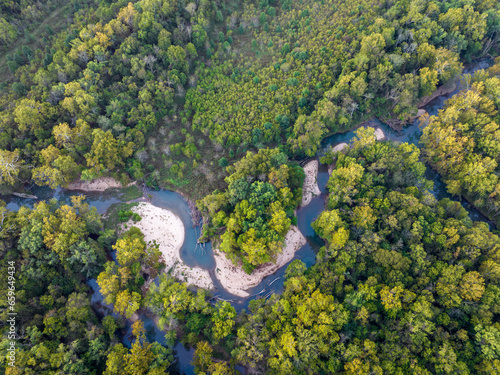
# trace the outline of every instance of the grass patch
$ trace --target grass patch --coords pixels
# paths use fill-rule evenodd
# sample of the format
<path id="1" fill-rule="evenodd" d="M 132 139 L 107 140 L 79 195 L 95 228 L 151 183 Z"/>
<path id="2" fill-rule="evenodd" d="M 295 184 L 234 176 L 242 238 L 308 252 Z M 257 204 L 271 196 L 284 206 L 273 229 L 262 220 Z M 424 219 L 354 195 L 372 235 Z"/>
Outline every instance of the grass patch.
<path id="1" fill-rule="evenodd" d="M 118 198 L 123 201 L 127 202 L 142 197 L 143 195 L 142 189 L 136 185 L 132 185 L 127 187 L 116 190 L 118 191 Z"/>
<path id="2" fill-rule="evenodd" d="M 121 210 L 118 212 L 119 220 L 120 222 L 124 223 L 132 219 L 134 223 L 135 223 L 141 220 L 142 219 L 140 215 L 136 213 L 131 210 Z"/>
<path id="3" fill-rule="evenodd" d="M 125 212 L 130 210 L 139 204 L 138 202 L 133 202 L 131 203 L 116 203 L 111 205 L 108 209 L 106 213 L 106 217 L 103 221 L 104 225 L 104 229 L 106 230 L 110 229 L 115 231 L 119 229 L 119 228 L 122 223 L 120 219 L 122 217 L 119 215 L 120 211 Z"/>

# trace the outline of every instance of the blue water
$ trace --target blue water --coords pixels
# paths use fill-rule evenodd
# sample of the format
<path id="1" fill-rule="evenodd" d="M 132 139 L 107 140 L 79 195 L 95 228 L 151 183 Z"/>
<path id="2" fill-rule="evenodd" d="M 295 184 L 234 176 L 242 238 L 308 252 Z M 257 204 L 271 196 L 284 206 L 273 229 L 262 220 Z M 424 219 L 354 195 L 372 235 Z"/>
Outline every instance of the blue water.
<path id="1" fill-rule="evenodd" d="M 178 368 L 182 374 L 189 375 L 195 375 L 194 367 L 191 363 L 193 360 L 194 352 L 195 352 L 194 348 L 186 349 L 180 342 L 173 348 L 176 352 L 176 357 L 179 358 L 178 364 Z"/>
<path id="2" fill-rule="evenodd" d="M 215 263 L 212 250 L 211 243 L 199 244 L 197 240 L 200 236 L 200 227 L 193 227 L 193 223 L 190 214 L 189 208 L 185 200 L 180 194 L 166 190 L 160 191 L 154 191 L 150 193 L 152 195 L 151 202 L 154 205 L 171 211 L 181 219 L 185 228 L 185 238 L 184 243 L 180 250 L 180 255 L 183 261 L 190 267 L 200 267 L 206 269 L 214 269 Z"/>

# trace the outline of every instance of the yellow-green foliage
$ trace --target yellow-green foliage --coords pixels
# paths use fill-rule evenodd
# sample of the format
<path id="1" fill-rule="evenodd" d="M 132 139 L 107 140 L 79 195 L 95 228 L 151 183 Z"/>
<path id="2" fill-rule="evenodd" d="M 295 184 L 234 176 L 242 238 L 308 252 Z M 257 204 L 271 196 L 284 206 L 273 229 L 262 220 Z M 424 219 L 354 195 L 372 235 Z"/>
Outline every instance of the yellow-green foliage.
<path id="1" fill-rule="evenodd" d="M 223 193 L 216 191 L 198 202 L 198 206 L 205 215 L 208 225 L 204 225 L 205 235 L 212 237 L 220 243 L 219 249 L 224 252 L 233 260 L 242 260 L 244 268 L 247 272 L 251 272 L 258 265 L 274 260 L 281 251 L 283 246 L 285 236 L 290 227 L 293 216 L 293 211 L 301 199 L 304 174 L 300 166 L 287 164 L 287 157 L 277 149 L 262 149 L 256 154 L 250 152 L 242 159 L 233 166 L 226 168 L 231 175 L 225 179 L 228 187 Z"/>
<path id="2" fill-rule="evenodd" d="M 498 178 L 500 158 L 500 120 L 498 112 L 500 108 L 500 59 L 489 71 L 478 71 L 473 77 L 465 76 L 466 89 L 447 101 L 445 106 L 439 115 L 424 119 L 428 124 L 424 129 L 421 141 L 424 146 L 424 154 L 426 161 L 444 177 L 448 190 L 451 194 L 464 196 L 496 221 L 500 210 L 500 182 Z"/>
<path id="3" fill-rule="evenodd" d="M 244 42 L 238 43 L 227 50 L 219 50 L 214 56 L 212 65 L 199 69 L 200 83 L 188 91 L 186 109 L 193 111 L 193 128 L 201 130 L 209 129 L 211 138 L 221 143 L 255 145 L 286 142 L 292 153 L 314 155 L 321 140 L 325 134 L 346 129 L 367 114 L 380 114 L 381 108 L 404 121 L 416 113 L 415 105 L 418 98 L 435 90 L 437 84 L 442 84 L 455 77 L 461 70 L 459 54 L 477 54 L 478 44 L 488 31 L 484 17 L 476 10 L 469 6 L 447 10 L 433 2 L 398 2 L 389 8 L 383 3 L 362 0 L 346 1 L 327 0 L 323 1 L 306 0 L 298 2 L 281 1 L 282 7 L 262 6 L 247 3 L 242 11 L 233 13 L 229 22 L 234 30 L 244 31 Z M 457 46 L 456 38 L 469 41 Z M 452 38 L 445 33 L 454 33 Z"/>

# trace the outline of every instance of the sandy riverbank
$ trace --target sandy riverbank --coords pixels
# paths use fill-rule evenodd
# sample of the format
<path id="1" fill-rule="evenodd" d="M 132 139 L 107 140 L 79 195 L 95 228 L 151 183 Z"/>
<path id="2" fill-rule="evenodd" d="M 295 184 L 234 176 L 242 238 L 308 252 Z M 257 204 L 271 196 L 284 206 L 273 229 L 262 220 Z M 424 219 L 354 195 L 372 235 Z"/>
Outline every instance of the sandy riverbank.
<path id="1" fill-rule="evenodd" d="M 335 152 L 339 152 L 346 148 L 347 148 L 350 146 L 346 143 L 340 143 L 332 148 L 332 151 Z M 331 175 L 335 165 L 335 163 L 331 163 L 333 164 L 328 165 L 328 174 Z"/>
<path id="2" fill-rule="evenodd" d="M 90 181 L 86 181 L 80 180 L 70 183 L 66 189 L 69 190 L 77 190 L 89 192 L 94 191 L 104 191 L 111 188 L 123 188 L 122 184 L 118 181 L 111 177 L 103 177 Z M 131 186 L 137 182 L 133 182 L 126 186 Z"/>
<path id="3" fill-rule="evenodd" d="M 277 256 L 276 263 L 267 263 L 257 268 L 249 275 L 244 272 L 240 267 L 236 267 L 230 260 L 226 258 L 225 254 L 214 248 L 214 253 L 216 264 L 216 269 L 215 273 L 224 288 L 230 293 L 240 297 L 248 297 L 249 293 L 246 290 L 257 285 L 267 276 L 271 275 L 286 264 L 293 259 L 295 252 L 301 248 L 306 242 L 305 238 L 296 226 L 291 227 L 285 238 L 285 244 L 282 253 Z"/>
<path id="4" fill-rule="evenodd" d="M 373 128 L 375 129 L 374 134 L 376 138 L 377 141 L 380 141 L 385 139 L 385 135 L 382 129 L 377 127 L 378 128 Z"/>
<path id="5" fill-rule="evenodd" d="M 213 284 L 208 271 L 197 267 L 191 268 L 184 264 L 181 258 L 179 252 L 184 242 L 185 233 L 185 229 L 181 219 L 171 212 L 167 210 L 157 207 L 149 203 L 143 202 L 136 206 L 131 209 L 140 215 L 142 219 L 136 223 L 131 222 L 127 223 L 128 227 L 135 226 L 139 228 L 144 234 L 144 238 L 147 243 L 155 241 L 159 246 L 164 261 L 166 265 L 165 271 L 168 271 L 173 268 L 172 274 L 182 282 L 206 289 L 213 289 Z"/>
<path id="6" fill-rule="evenodd" d="M 318 164 L 318 160 L 312 160 L 306 164 L 303 168 L 305 173 L 305 178 L 303 186 L 303 190 L 302 201 L 301 206 L 303 207 L 309 204 L 314 196 L 317 196 L 321 194 L 321 192 L 318 186 L 317 182 Z"/>

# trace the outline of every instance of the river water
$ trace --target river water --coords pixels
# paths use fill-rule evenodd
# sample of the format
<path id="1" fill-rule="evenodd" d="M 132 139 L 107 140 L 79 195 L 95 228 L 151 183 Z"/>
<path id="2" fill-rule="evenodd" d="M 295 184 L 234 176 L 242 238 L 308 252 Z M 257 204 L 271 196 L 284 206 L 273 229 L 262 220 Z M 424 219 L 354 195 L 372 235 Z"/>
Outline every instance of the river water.
<path id="1" fill-rule="evenodd" d="M 209 270 L 216 289 L 213 294 L 219 298 L 230 301 L 237 311 L 247 308 L 252 299 L 272 293 L 279 293 L 283 290 L 284 274 L 288 264 L 281 268 L 275 273 L 267 277 L 257 286 L 249 290 L 250 297 L 240 299 L 224 290 L 214 273 L 215 263 L 210 242 L 201 247 L 197 242 L 200 234 L 200 228 L 193 226 L 187 203 L 180 194 L 166 190 L 151 192 L 151 204 L 172 211 L 182 220 L 185 230 L 185 240 L 180 252 L 181 257 L 186 264 L 191 267 L 197 266 Z M 319 166 L 317 181 L 322 194 L 316 197 L 305 207 L 297 210 L 297 226 L 306 238 L 307 243 L 297 251 L 293 260 L 298 259 L 305 263 L 308 267 L 314 264 L 317 251 L 324 243 L 315 233 L 310 225 L 324 209 L 328 174 L 326 166 Z M 382 128 L 387 139 L 397 142 L 407 142 L 421 147 L 419 140 L 422 133 L 417 120 L 400 132 L 396 132 L 387 125 L 375 119 L 365 125 Z M 87 202 L 102 214 L 114 203 L 121 202 L 119 189 L 111 189 L 104 192 L 85 192 Z M 178 371 L 184 374 L 194 374 L 194 369 L 191 363 L 194 350 L 186 348 L 179 342 L 175 347 Z M 65 203 L 69 202 L 71 196 L 82 192 L 38 187 L 33 187 L 32 192 L 42 200 L 53 198 Z M 144 322 L 149 340 L 166 345 L 164 335 L 156 326 L 152 317 L 145 312 L 140 312 L 139 318 Z M 106 305 L 94 278 L 87 283 L 94 291 L 92 302 L 95 308 L 101 315 L 112 314 L 112 306 Z M 426 177 L 434 182 L 433 194 L 439 199 L 446 198 L 454 199 L 447 192 L 444 184 L 436 172 L 427 167 Z M 354 138 L 354 130 L 325 138 L 318 153 L 320 155 L 329 147 L 342 143 L 348 143 Z M 436 115 L 446 100 L 458 92 L 462 88 L 460 84 L 453 93 L 439 97 L 428 103 L 424 108 L 430 115 Z M 8 209 L 16 211 L 23 205 L 32 207 L 36 200 L 8 196 L 6 200 Z M 464 70 L 464 74 L 469 74 L 481 69 L 485 69 L 492 65 L 492 60 L 484 60 L 472 64 Z M 472 219 L 486 222 L 493 228 L 492 223 L 466 202 L 462 202 Z M 127 321 L 126 327 L 121 331 L 124 345 L 130 346 L 131 321 Z M 243 368 L 239 367 L 240 372 L 244 372 Z"/>

